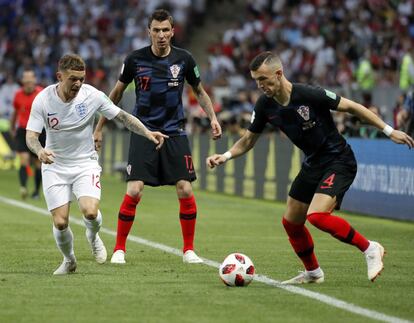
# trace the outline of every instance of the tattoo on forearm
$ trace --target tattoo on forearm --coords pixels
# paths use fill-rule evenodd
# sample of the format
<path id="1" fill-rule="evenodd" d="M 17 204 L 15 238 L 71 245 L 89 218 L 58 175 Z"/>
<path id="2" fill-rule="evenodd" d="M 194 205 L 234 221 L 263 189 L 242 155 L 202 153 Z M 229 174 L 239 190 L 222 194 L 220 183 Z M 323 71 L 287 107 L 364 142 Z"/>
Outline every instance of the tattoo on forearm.
<path id="1" fill-rule="evenodd" d="M 34 154 L 38 155 L 38 152 L 43 148 L 40 143 L 38 138 L 30 136 L 26 138 L 26 143 L 28 147 Z"/>
<path id="2" fill-rule="evenodd" d="M 145 136 L 147 130 L 140 120 L 130 114 L 125 112 L 126 111 L 121 110 L 117 116 L 115 118 L 124 124 L 126 128 L 140 135 Z"/>

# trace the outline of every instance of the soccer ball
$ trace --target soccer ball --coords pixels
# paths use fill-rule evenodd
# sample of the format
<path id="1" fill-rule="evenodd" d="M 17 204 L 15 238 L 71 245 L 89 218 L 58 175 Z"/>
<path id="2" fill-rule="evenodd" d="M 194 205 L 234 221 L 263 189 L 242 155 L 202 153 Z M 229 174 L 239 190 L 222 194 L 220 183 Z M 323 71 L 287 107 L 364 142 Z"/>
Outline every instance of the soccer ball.
<path id="1" fill-rule="evenodd" d="M 239 253 L 232 253 L 226 257 L 222 263 L 219 268 L 219 273 L 220 277 L 224 283 L 228 286 L 236 286 L 240 287 L 249 285 L 253 279 L 255 270 L 254 265 L 250 258 L 243 254 Z"/>

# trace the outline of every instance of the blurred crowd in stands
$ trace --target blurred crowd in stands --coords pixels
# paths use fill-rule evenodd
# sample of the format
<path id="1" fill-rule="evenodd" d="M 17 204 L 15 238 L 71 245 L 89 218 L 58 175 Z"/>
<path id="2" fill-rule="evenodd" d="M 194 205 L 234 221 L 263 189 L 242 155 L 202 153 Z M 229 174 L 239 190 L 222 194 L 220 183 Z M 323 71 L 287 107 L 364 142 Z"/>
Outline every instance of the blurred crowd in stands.
<path id="1" fill-rule="evenodd" d="M 400 95 L 393 106 L 384 107 L 393 110 L 395 128 L 405 128 L 413 118 L 414 103 L 410 93 L 414 83 L 414 1 L 408 0 L 245 0 L 242 9 L 228 14 L 233 25 L 218 36 L 220 40 L 209 45 L 207 63 L 201 66 L 203 83 L 212 97 L 217 112 L 225 128 L 232 133 L 240 133 L 248 125 L 255 101 L 260 94 L 250 76 L 248 64 L 255 55 L 264 50 L 278 51 L 285 66 L 284 72 L 290 80 L 320 85 L 332 89 L 340 89 L 339 93 L 347 96 L 354 91 L 358 91 L 362 102 L 376 113 L 383 113 L 383 108 L 372 105 L 372 90 L 377 86 L 400 87 Z M 193 26 L 200 26 L 210 17 L 209 4 L 221 1 L 193 0 L 14 0 L 0 0 L 0 118 L 7 118 L 12 110 L 11 103 L 23 70 L 33 67 L 40 85 L 46 86 L 55 82 L 56 62 L 61 55 L 68 52 L 78 52 L 87 62 L 87 82 L 108 93 L 118 77 L 119 70 L 126 53 L 149 44 L 146 26 L 148 16 L 155 8 L 162 7 L 170 10 L 175 19 L 175 44 L 190 49 Z M 382 133 L 367 128 L 358 121 L 341 114 L 336 114 L 338 129 L 346 136 L 381 137 Z M 193 132 L 203 132 L 209 125 L 189 90 L 185 97 L 189 120 L 188 129 Z M 241 1 L 233 0 L 222 0 L 239 6 Z"/>
<path id="2" fill-rule="evenodd" d="M 246 14 L 236 19 L 233 26 L 224 32 L 221 39 L 210 46 L 208 67 L 205 73 L 205 80 L 214 87 L 228 87 L 233 95 L 223 103 L 227 118 L 229 110 L 243 122 L 246 118 L 245 113 L 238 113 L 250 111 L 257 95 L 254 89 L 256 85 L 249 76 L 248 66 L 251 59 L 261 51 L 270 50 L 278 52 L 285 67 L 284 72 L 289 80 L 319 85 L 336 90 L 340 94 L 352 98 L 353 92 L 359 94 L 357 99 L 378 114 L 393 111 L 387 115 L 393 115 L 394 127 L 405 129 L 409 116 L 413 114 L 412 100 L 404 99 L 414 85 L 414 1 L 410 0 L 395 1 L 381 0 L 304 0 L 297 1 L 284 0 L 248 0 Z M 381 137 L 382 132 L 368 131 L 359 121 L 339 113 L 336 117 L 339 129 L 345 136 L 359 136 L 372 138 Z M 373 106 L 372 93 L 373 89 L 378 86 L 382 88 L 400 87 L 400 96 L 396 97 L 395 106 Z M 380 108 L 389 110 L 380 112 Z"/>

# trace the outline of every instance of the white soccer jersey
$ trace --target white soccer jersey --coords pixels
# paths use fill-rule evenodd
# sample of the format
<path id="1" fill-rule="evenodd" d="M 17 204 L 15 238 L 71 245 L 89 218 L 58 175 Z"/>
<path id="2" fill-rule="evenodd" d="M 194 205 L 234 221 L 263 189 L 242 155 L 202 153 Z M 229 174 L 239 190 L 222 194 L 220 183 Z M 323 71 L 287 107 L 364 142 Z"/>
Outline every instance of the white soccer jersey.
<path id="1" fill-rule="evenodd" d="M 46 130 L 46 148 L 51 150 L 56 154 L 55 163 L 60 164 L 72 165 L 81 163 L 92 160 L 97 160 L 98 155 L 95 150 L 93 138 L 93 133 L 94 117 L 96 112 L 100 112 L 108 119 L 112 119 L 121 111 L 104 93 L 87 84 L 83 84 L 76 97 L 71 101 L 66 103 L 61 100 L 57 93 L 57 84 L 54 84 L 41 91 L 36 97 L 33 103 L 29 120 L 26 129 L 36 132 L 41 133 L 43 126 Z"/>

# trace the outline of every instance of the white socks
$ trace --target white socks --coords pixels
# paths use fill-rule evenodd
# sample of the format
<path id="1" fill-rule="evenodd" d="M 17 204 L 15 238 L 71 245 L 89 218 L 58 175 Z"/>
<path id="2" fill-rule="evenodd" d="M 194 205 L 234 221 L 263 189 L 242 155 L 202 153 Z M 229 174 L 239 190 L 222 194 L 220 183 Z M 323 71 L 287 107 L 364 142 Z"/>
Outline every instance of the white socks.
<path id="1" fill-rule="evenodd" d="M 66 261 L 74 261 L 75 259 L 73 247 L 73 234 L 69 226 L 66 229 L 62 230 L 58 230 L 53 224 L 53 234 L 58 248 L 61 252 L 63 254 L 65 262 Z"/>
<path id="2" fill-rule="evenodd" d="M 92 220 L 88 219 L 84 217 L 83 218 L 86 228 L 87 228 L 86 233 L 88 241 L 92 241 L 91 242 L 95 240 L 96 236 L 99 231 L 102 224 L 102 215 L 100 211 L 98 209 L 98 213 L 96 218 Z"/>

